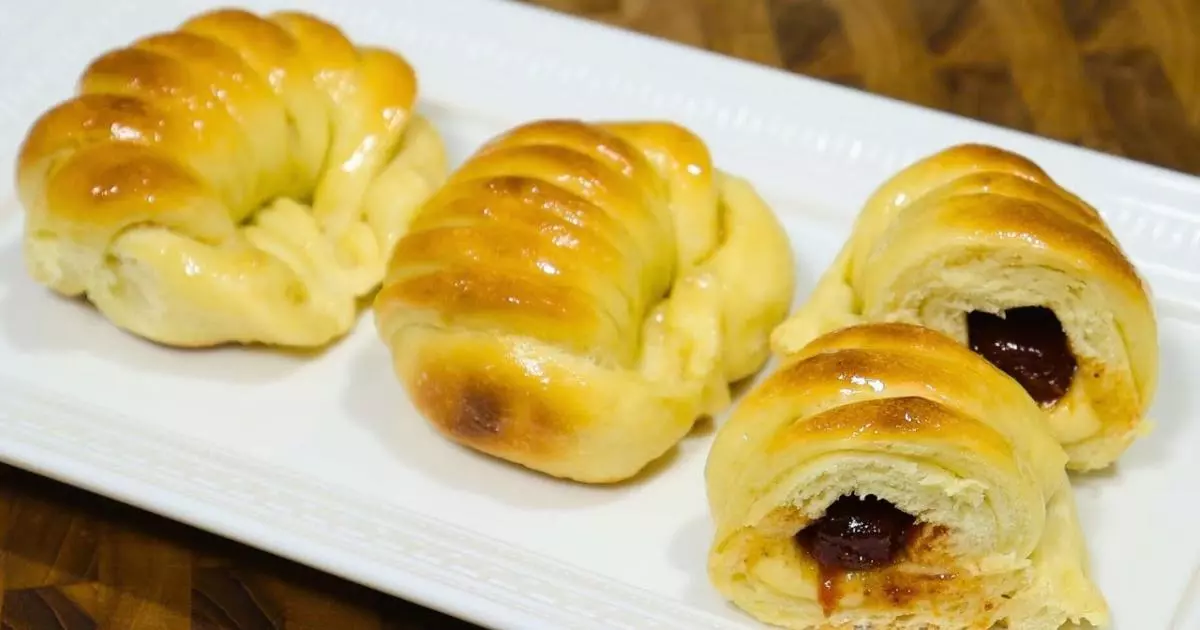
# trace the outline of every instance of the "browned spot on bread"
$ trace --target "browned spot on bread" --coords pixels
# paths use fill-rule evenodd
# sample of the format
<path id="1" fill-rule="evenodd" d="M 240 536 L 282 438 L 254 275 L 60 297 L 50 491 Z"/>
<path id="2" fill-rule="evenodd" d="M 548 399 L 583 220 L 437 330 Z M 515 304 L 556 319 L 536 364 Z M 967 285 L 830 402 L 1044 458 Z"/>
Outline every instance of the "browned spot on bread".
<path id="1" fill-rule="evenodd" d="M 411 388 L 414 404 L 436 429 L 451 440 L 483 452 L 521 463 L 552 459 L 564 453 L 569 447 L 574 435 L 564 404 L 551 397 L 535 383 L 507 371 L 508 366 L 491 366 L 453 367 L 455 362 L 439 360 L 425 362 L 424 369 L 417 373 Z"/>
<path id="2" fill-rule="evenodd" d="M 414 390 L 414 403 L 437 428 L 454 439 L 473 445 L 501 438 L 505 431 L 506 423 L 503 393 L 497 387 L 482 380 L 476 376 L 430 366 L 417 377 Z"/>
<path id="3" fill-rule="evenodd" d="M 458 413 L 452 424 L 452 430 L 456 433 L 465 437 L 483 437 L 499 435 L 501 431 L 504 411 L 502 401 L 495 391 L 477 386 L 469 385 L 463 390 L 461 403 L 458 407 Z"/>

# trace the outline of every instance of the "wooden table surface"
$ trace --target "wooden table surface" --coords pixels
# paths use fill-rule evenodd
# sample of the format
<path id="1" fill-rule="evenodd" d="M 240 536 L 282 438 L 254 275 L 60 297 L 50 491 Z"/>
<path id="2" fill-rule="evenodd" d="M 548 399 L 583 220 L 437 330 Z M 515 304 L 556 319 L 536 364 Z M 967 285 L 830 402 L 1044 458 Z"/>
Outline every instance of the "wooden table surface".
<path id="1" fill-rule="evenodd" d="M 1200 0 L 536 0 L 536 4 L 853 87 L 1196 174 L 1200 168 Z M 324 630 L 469 628 L 473 626 L 268 555 L 31 474 L 0 466 L 0 630 L 96 629 L 100 630 L 251 629 Z"/>

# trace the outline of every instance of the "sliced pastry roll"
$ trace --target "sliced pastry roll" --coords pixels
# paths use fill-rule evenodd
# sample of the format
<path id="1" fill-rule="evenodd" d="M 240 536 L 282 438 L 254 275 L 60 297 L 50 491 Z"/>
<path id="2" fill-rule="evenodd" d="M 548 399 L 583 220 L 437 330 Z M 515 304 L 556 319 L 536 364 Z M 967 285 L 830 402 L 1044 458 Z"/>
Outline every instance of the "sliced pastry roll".
<path id="1" fill-rule="evenodd" d="M 436 130 L 414 111 L 418 92 L 417 74 L 396 52 L 350 42 L 338 28 L 312 15 L 292 11 L 258 15 L 234 8 L 196 14 L 173 30 L 149 35 L 99 56 L 84 69 L 75 96 L 49 109 L 33 124 L 20 148 L 16 172 L 19 196 L 26 213 L 23 251 L 32 279 L 63 295 L 86 297 L 115 326 L 161 344 L 192 347 L 241 342 L 316 348 L 341 337 L 356 323 L 360 299 L 374 291 L 382 279 L 388 253 L 414 211 L 445 178 L 444 146 Z"/>
<path id="2" fill-rule="evenodd" d="M 1039 407 L 1014 380 L 946 335 L 910 324 L 876 323 L 847 327 L 827 334 L 783 358 L 780 367 L 742 400 L 715 437 L 705 471 L 708 498 L 717 530 L 709 555 L 709 577 L 719 592 L 757 619 L 792 629 L 988 630 L 995 624 L 1015 630 L 1052 630 L 1068 622 L 1108 623 L 1107 603 L 1088 576 L 1088 561 L 1064 464 L 1067 456 L 1046 429 Z"/>
<path id="3" fill-rule="evenodd" d="M 890 178 L 865 204 L 844 247 L 811 296 L 774 335 L 773 344 L 780 353 L 799 348 L 823 332 L 861 321 L 895 321 L 921 324 L 947 334 L 977 352 L 1018 381 L 1044 409 L 1050 429 L 1069 455 L 1071 469 L 1094 469 L 1110 465 L 1147 426 L 1143 419 L 1156 391 L 1158 347 L 1155 313 L 1145 284 L 1098 213 L 1078 197 L 1063 189 L 1035 164 L 1009 152 L 988 146 L 962 145 L 927 157 Z"/>
<path id="4" fill-rule="evenodd" d="M 777 218 L 746 181 L 715 169 L 705 144 L 686 128 L 659 122 L 590 123 L 568 120 L 544 120 L 521 125 L 488 142 L 451 175 L 445 186 L 421 209 L 393 253 L 387 276 L 374 305 L 379 333 L 393 354 L 395 371 L 420 412 L 446 437 L 482 452 L 552 475 L 587 482 L 609 482 L 628 478 L 673 447 L 700 417 L 720 411 L 730 402 L 729 384 L 756 372 L 769 355 L 769 331 L 786 316 L 793 293 L 792 251 Z"/>

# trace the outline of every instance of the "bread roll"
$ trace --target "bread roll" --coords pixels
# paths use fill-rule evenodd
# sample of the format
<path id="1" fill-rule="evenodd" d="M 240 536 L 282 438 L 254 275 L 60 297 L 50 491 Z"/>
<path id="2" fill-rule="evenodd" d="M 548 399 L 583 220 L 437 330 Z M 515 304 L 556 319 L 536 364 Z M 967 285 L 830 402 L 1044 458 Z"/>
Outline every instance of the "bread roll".
<path id="1" fill-rule="evenodd" d="M 1040 409 L 1018 383 L 944 334 L 910 324 L 872 323 L 848 327 L 827 334 L 781 359 L 781 367 L 747 395 L 716 435 L 705 470 L 707 492 L 716 531 L 709 558 L 709 576 L 718 591 L 757 619 L 797 630 L 870 628 L 874 630 L 988 630 L 996 624 L 1019 630 L 1051 630 L 1082 619 L 1103 628 L 1110 622 L 1106 602 L 1088 575 L 1088 561 L 1064 464 L 1068 458 L 1046 428 Z"/>
<path id="2" fill-rule="evenodd" d="M 1143 420 L 1155 393 L 1158 365 L 1157 330 L 1149 290 L 1098 213 L 1025 158 L 994 147 L 965 144 L 937 153 L 901 171 L 879 188 L 863 207 L 848 241 L 811 296 L 774 335 L 773 344 L 781 352 L 797 349 L 823 332 L 861 321 L 894 321 L 921 324 L 947 334 L 980 353 L 1020 382 L 1044 408 L 1050 429 L 1070 456 L 1069 468 L 1082 470 L 1108 467 L 1148 425 Z"/>
<path id="3" fill-rule="evenodd" d="M 755 372 L 767 359 L 769 331 L 787 314 L 793 291 L 793 262 L 789 242 L 775 216 L 746 181 L 714 169 L 706 144 L 685 128 L 660 122 L 591 123 L 568 120 L 543 120 L 521 125 L 488 142 L 463 164 L 423 208 L 396 247 L 374 309 L 381 338 L 392 351 L 396 373 L 422 415 L 447 438 L 477 450 L 553 476 L 594 483 L 625 480 L 673 447 L 701 416 L 723 409 L 730 402 L 729 384 Z"/>
<path id="4" fill-rule="evenodd" d="M 19 195 L 26 212 L 24 251 L 29 272 L 36 281 L 66 296 L 85 296 L 116 326 L 162 344 L 185 346 L 256 343 L 301 347 L 321 346 L 349 331 L 355 320 L 358 299 L 376 288 L 383 275 L 387 254 L 413 212 L 445 178 L 442 141 L 429 123 L 413 112 L 418 80 L 410 65 L 394 52 L 351 44 L 336 27 L 310 15 L 288 11 L 261 17 L 239 10 L 219 10 L 195 16 L 171 32 L 154 34 L 100 56 L 84 71 L 75 96 L 44 113 L 31 128 L 20 149 L 17 171 Z"/>

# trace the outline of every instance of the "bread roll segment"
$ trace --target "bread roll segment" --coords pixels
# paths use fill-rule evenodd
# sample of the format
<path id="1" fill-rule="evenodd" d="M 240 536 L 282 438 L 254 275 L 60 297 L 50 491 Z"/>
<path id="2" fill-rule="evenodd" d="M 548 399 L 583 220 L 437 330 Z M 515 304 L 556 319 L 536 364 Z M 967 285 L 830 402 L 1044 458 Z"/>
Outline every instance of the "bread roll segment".
<path id="1" fill-rule="evenodd" d="M 413 112 L 418 87 L 415 71 L 396 53 L 352 44 L 336 27 L 306 13 L 283 12 L 260 16 L 231 8 L 196 15 L 171 32 L 153 34 L 96 58 L 83 73 L 75 96 L 42 114 L 21 145 L 17 170 L 18 193 L 26 212 L 24 247 L 28 270 L 35 280 L 64 295 L 85 295 L 114 325 L 169 346 L 209 346 L 233 342 L 318 347 L 346 333 L 354 323 L 358 299 L 379 285 L 389 250 L 413 211 L 445 178 L 445 159 L 441 139 L 428 122 Z"/>
<path id="2" fill-rule="evenodd" d="M 748 394 L 717 433 L 704 472 L 716 531 L 709 557 L 709 578 L 720 593 L 759 620 L 797 630 L 870 628 L 874 630 L 991 628 L 996 622 L 1024 630 L 1057 630 L 1063 623 L 1086 621 L 1104 628 L 1110 618 L 1105 601 L 1088 576 L 1088 561 L 1065 468 L 1066 455 L 1045 428 L 1039 408 L 1015 381 L 944 334 L 909 324 L 875 323 L 842 327 L 781 358 L 781 367 Z M 903 531 L 893 531 L 885 554 L 877 541 L 861 538 L 864 532 L 885 531 L 887 523 L 866 512 L 839 538 L 828 538 L 841 510 L 862 510 L 862 499 L 906 518 Z M 832 550 L 841 554 L 836 561 L 817 562 Z"/>
<path id="3" fill-rule="evenodd" d="M 785 317 L 793 292 L 793 262 L 789 242 L 774 214 L 745 181 L 715 169 L 705 144 L 689 130 L 670 123 L 543 120 L 520 125 L 486 143 L 455 172 L 413 220 L 410 231 L 397 244 L 375 308 L 379 333 L 392 352 L 395 370 L 422 415 L 450 440 L 547 474 L 585 482 L 612 482 L 630 477 L 678 443 L 700 416 L 720 411 L 730 402 L 729 384 L 758 370 L 769 355 L 768 332 Z"/>
<path id="4" fill-rule="evenodd" d="M 1108 467 L 1149 426 L 1143 419 L 1157 389 L 1158 349 L 1156 322 L 1149 290 L 1098 213 L 1025 158 L 994 147 L 961 144 L 920 160 L 889 179 L 866 201 L 847 242 L 806 303 L 773 333 L 773 345 L 779 353 L 797 349 L 824 332 L 863 321 L 895 321 L 919 324 L 936 329 L 981 352 L 1024 385 L 1043 404 L 1051 431 L 1068 452 L 1072 470 Z M 982 331 L 986 322 L 994 331 Z"/>

